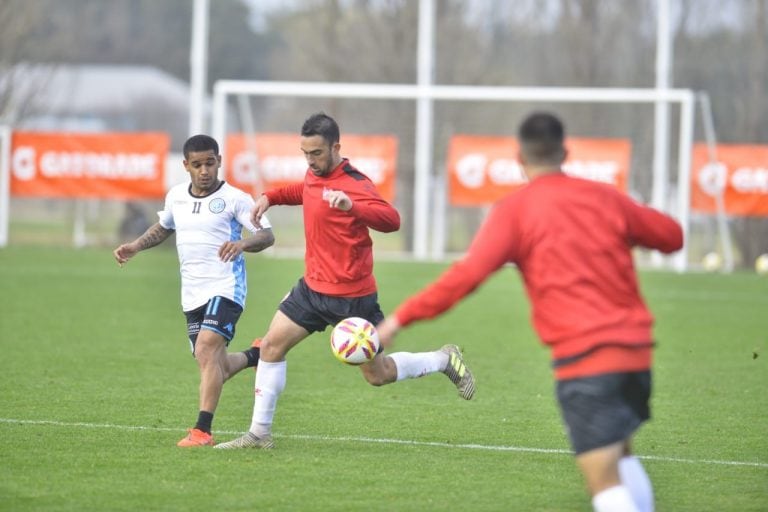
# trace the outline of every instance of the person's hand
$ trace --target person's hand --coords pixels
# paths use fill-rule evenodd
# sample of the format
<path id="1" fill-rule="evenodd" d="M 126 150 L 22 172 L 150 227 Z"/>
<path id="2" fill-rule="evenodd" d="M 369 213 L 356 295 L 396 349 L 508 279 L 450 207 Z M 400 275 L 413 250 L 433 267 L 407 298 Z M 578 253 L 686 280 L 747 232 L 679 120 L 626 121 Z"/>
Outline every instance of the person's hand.
<path id="1" fill-rule="evenodd" d="M 255 204 L 252 210 L 251 215 L 251 221 L 255 227 L 261 227 L 260 220 L 262 216 L 270 206 L 269 199 L 263 194 L 256 199 Z"/>
<path id="2" fill-rule="evenodd" d="M 243 251 L 243 246 L 242 241 L 227 241 L 221 245 L 219 249 L 218 254 L 222 262 L 226 262 L 225 263 L 234 261 Z"/>
<path id="3" fill-rule="evenodd" d="M 339 209 L 343 211 L 348 211 L 352 208 L 353 202 L 345 192 L 338 190 L 331 190 L 323 194 L 323 199 L 327 200 L 331 208 L 335 208 Z"/>
<path id="4" fill-rule="evenodd" d="M 396 335 L 401 328 L 400 324 L 393 314 L 387 317 L 375 327 L 378 334 L 381 345 L 386 348 L 392 344 Z"/>
<path id="5" fill-rule="evenodd" d="M 127 244 L 123 244 L 118 247 L 113 251 L 113 255 L 119 266 L 121 267 L 129 260 L 138 252 L 131 242 Z"/>

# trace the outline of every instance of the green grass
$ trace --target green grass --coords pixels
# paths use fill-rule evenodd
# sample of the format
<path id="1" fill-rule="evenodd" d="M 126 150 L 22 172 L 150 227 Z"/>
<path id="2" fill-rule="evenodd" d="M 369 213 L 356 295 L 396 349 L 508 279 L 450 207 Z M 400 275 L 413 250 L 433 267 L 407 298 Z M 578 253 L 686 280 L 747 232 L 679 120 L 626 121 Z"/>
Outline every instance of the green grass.
<path id="1" fill-rule="evenodd" d="M 445 377 L 438 375 L 376 389 L 365 384 L 356 369 L 338 364 L 328 351 L 327 332 L 310 337 L 290 353 L 287 389 L 280 399 L 275 426 L 277 449 L 270 452 L 177 449 L 174 445 L 196 418 L 198 375 L 185 338 L 184 319 L 179 307 L 178 270 L 174 250 L 164 247 L 143 253 L 120 270 L 108 250 L 13 247 L 0 250 L 0 349 L 0 511 L 150 510 L 221 511 L 240 510 L 324 510 L 407 511 L 451 510 L 590 511 L 590 505 L 560 425 L 546 351 L 538 343 L 528 323 L 528 307 L 515 271 L 504 270 L 442 319 L 413 326 L 398 338 L 397 350 L 432 350 L 449 340 L 463 345 L 479 384 L 475 401 L 461 401 Z M 638 435 L 635 447 L 655 485 L 658 511 L 765 511 L 768 507 L 768 280 L 751 274 L 722 275 L 642 273 L 644 293 L 658 320 L 653 419 Z M 240 350 L 265 329 L 277 304 L 302 272 L 302 261 L 249 256 L 249 301 L 231 348 Z M 248 427 L 252 405 L 253 371 L 245 370 L 226 385 L 213 427 L 219 440 L 228 440 Z M 439 273 L 444 265 L 381 261 L 376 268 L 385 312 Z"/>

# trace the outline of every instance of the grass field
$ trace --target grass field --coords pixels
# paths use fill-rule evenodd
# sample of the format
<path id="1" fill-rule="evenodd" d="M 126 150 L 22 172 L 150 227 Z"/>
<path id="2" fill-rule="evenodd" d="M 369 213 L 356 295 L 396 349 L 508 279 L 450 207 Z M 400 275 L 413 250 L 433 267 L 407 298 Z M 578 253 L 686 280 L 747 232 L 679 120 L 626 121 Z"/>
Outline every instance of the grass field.
<path id="1" fill-rule="evenodd" d="M 270 452 L 176 448 L 175 443 L 194 422 L 197 411 L 197 369 L 189 352 L 179 300 L 177 261 L 171 246 L 143 253 L 120 270 L 107 249 L 11 248 L 0 250 L 0 320 L 2 336 L 0 359 L 0 511 L 150 510 L 223 511 L 237 510 L 354 511 L 590 511 L 589 502 L 570 454 L 555 405 L 547 352 L 539 346 L 529 326 L 527 304 L 514 270 L 503 270 L 477 293 L 440 320 L 417 325 L 399 337 L 397 348 L 411 351 L 431 349 L 449 341 L 460 343 L 479 382 L 475 400 L 465 403 L 441 374 L 377 389 L 366 385 L 355 369 L 338 364 L 328 351 L 327 332 L 305 340 L 289 356 L 288 384 L 277 411 L 275 429 L 277 448 Z M 646 298 L 657 316 L 654 418 L 637 437 L 636 449 L 654 483 L 658 511 L 766 511 L 768 502 L 768 279 L 749 274 L 713 275 L 646 272 L 641 277 Z M 264 330 L 276 306 L 301 273 L 302 261 L 249 255 L 249 301 L 231 348 L 240 350 Z M 226 384 L 214 425 L 217 440 L 230 440 L 248 427 L 252 405 L 253 370 L 246 370 Z M 385 312 L 443 270 L 444 265 L 380 261 L 376 267 Z"/>

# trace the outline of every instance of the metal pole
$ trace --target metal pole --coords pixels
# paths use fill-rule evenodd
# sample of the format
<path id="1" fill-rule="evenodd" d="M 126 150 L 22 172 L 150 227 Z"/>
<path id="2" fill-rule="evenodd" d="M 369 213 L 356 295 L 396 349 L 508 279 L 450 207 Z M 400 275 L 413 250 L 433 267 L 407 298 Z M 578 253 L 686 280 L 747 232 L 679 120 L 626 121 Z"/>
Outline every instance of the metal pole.
<path id="1" fill-rule="evenodd" d="M 434 0 L 420 0 L 419 7 L 418 52 L 418 79 L 417 84 L 419 92 L 417 103 L 415 162 L 414 205 L 413 248 L 414 258 L 423 260 L 427 258 L 430 202 L 430 184 L 433 150 L 433 100 L 430 94 L 434 76 L 434 25 L 435 9 Z"/>
<path id="2" fill-rule="evenodd" d="M 723 254 L 723 271 L 729 273 L 733 271 L 734 267 L 733 247 L 725 209 L 724 196 L 727 185 L 725 182 L 723 187 L 718 189 L 715 196 L 716 210 L 716 218 L 718 229 L 719 240 Z M 708 151 L 710 165 L 717 165 L 717 140 L 709 95 L 705 92 L 701 92 L 697 95 L 701 108 L 701 114 L 703 119 L 704 133 Z M 727 172 L 725 177 L 727 182 Z"/>
<path id="3" fill-rule="evenodd" d="M 10 191 L 10 174 L 11 168 L 10 164 L 11 156 L 11 140 L 12 134 L 10 126 L 0 126 L 0 247 L 4 247 L 8 245 L 9 231 L 9 213 Z"/>
<path id="4" fill-rule="evenodd" d="M 655 118 L 652 191 L 651 200 L 652 207 L 668 212 L 667 196 L 668 192 L 669 124 L 669 102 L 661 100 L 655 102 Z M 656 81 L 655 85 L 657 92 L 665 92 L 670 88 L 671 50 L 669 15 L 669 0 L 657 0 L 657 37 L 656 60 Z M 652 254 L 652 261 L 655 266 L 660 266 L 662 261 L 660 253 L 656 252 Z"/>
<path id="5" fill-rule="evenodd" d="M 432 225 L 432 238 L 431 259 L 439 261 L 444 259 L 446 250 L 447 228 L 447 169 L 446 172 L 434 177 L 432 189 L 434 200 L 432 211 L 433 220 Z"/>
<path id="6" fill-rule="evenodd" d="M 214 84 L 213 97 L 213 104 L 212 135 L 217 141 L 222 155 L 226 155 L 226 129 L 228 124 L 227 113 L 227 94 L 219 81 Z"/>
<path id="7" fill-rule="evenodd" d="M 677 197 L 678 220 L 682 227 L 684 239 L 684 248 L 675 254 L 673 262 L 674 268 L 679 272 L 685 272 L 688 267 L 688 254 L 690 247 L 689 239 L 690 229 L 690 192 L 691 158 L 693 141 L 695 100 L 693 92 L 687 91 L 684 99 L 681 103 L 681 114 L 680 118 L 678 166 Z"/>
<path id="8" fill-rule="evenodd" d="M 86 223 L 87 225 L 86 212 L 86 199 L 76 199 L 74 206 L 73 241 L 73 246 L 76 248 L 81 248 L 87 246 L 87 230 Z"/>
<path id="9" fill-rule="evenodd" d="M 567 103 L 654 103 L 658 101 L 681 103 L 684 99 L 688 89 L 669 89 L 661 93 L 653 88 L 620 88 L 598 87 L 593 88 L 553 87 L 464 86 L 433 85 L 426 88 L 411 84 L 389 84 L 367 83 L 263 81 L 219 80 L 214 84 L 214 95 L 219 94 L 227 95 L 248 94 L 271 97 L 360 98 L 407 100 L 415 100 L 426 95 L 437 102 L 449 100 L 473 102 L 517 101 Z"/>
<path id="10" fill-rule="evenodd" d="M 209 26 L 208 22 L 209 8 L 209 0 L 194 0 L 192 27 L 192 36 L 190 50 L 190 97 L 189 120 L 189 135 L 203 133 L 205 129 L 205 111 L 208 53 L 208 38 Z"/>

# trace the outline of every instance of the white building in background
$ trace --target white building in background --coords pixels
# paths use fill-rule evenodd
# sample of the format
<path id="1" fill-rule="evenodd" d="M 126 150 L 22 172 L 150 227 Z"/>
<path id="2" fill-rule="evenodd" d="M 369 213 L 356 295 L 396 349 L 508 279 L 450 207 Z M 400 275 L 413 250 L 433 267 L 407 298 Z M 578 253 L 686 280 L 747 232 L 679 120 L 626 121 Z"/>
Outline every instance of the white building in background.
<path id="1" fill-rule="evenodd" d="M 93 132 L 116 131 L 160 131 L 168 133 L 172 140 L 172 150 L 179 151 L 187 135 L 190 88 L 188 83 L 154 67 L 144 66 L 35 64 L 18 64 L 0 74 L 0 124 L 10 124 L 15 130 Z"/>
<path id="2" fill-rule="evenodd" d="M 166 162 L 166 187 L 188 179 L 182 163 L 181 148 L 188 135 L 190 90 L 188 83 L 154 67 L 142 66 L 41 64 L 18 64 L 9 68 L 0 68 L 0 126 L 7 125 L 14 131 L 31 131 L 92 133 L 107 132 L 165 132 L 171 137 L 171 149 Z M 11 218 L 37 224 L 70 222 L 73 214 L 72 239 L 75 246 L 114 243 L 115 225 L 122 219 L 126 207 L 136 206 L 120 201 L 88 200 L 71 201 L 54 199 L 11 198 Z M 140 206 L 149 221 L 153 221 L 158 201 L 148 201 Z M 26 240 L 27 233 L 19 233 L 19 240 Z M 53 236 L 46 232 L 44 238 Z"/>

